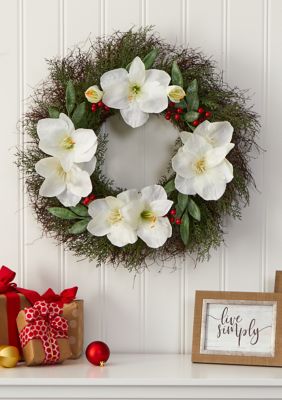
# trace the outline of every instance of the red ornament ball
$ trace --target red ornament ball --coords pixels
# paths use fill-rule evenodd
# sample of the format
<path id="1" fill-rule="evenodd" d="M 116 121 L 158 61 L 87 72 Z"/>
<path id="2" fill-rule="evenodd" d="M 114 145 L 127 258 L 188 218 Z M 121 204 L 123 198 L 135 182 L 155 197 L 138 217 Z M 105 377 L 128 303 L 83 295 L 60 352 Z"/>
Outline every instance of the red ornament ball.
<path id="1" fill-rule="evenodd" d="M 101 341 L 96 341 L 92 342 L 88 345 L 85 353 L 86 353 L 87 360 L 94 365 L 98 366 L 102 366 L 106 363 L 109 358 L 110 354 L 110 350 L 106 343 L 105 343 Z"/>

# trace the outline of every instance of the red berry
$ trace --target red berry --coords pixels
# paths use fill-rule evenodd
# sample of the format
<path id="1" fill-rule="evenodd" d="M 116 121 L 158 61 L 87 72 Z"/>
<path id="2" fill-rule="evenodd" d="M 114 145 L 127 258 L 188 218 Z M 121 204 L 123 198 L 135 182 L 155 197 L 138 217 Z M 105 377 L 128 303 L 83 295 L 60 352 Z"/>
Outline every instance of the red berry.
<path id="1" fill-rule="evenodd" d="M 171 215 L 176 215 L 176 210 L 175 209 L 171 209 L 170 212 Z"/>
<path id="2" fill-rule="evenodd" d="M 175 221 L 176 224 L 179 225 L 182 223 L 181 219 L 177 218 Z"/>
<path id="3" fill-rule="evenodd" d="M 200 124 L 201 123 L 206 119 L 202 117 L 201 117 L 198 119 Z"/>
<path id="4" fill-rule="evenodd" d="M 93 111 L 94 113 L 97 109 L 97 106 L 94 102 L 91 106 L 92 113 Z"/>
<path id="5" fill-rule="evenodd" d="M 183 108 L 177 108 L 177 112 L 178 114 L 182 114 L 183 112 Z"/>
<path id="6" fill-rule="evenodd" d="M 104 107 L 103 107 L 105 111 L 108 111 L 106 112 L 110 111 L 110 108 L 108 106 L 104 105 Z"/>
<path id="7" fill-rule="evenodd" d="M 92 201 L 96 199 L 96 196 L 94 194 L 90 194 L 89 197 L 89 201 Z"/>
<path id="8" fill-rule="evenodd" d="M 175 114 L 174 117 L 175 120 L 178 121 L 180 120 L 180 114 Z"/>
<path id="9" fill-rule="evenodd" d="M 175 103 L 173 102 L 169 102 L 168 106 L 169 104 L 169 107 L 174 107 L 175 105 Z"/>
<path id="10" fill-rule="evenodd" d="M 166 112 L 165 117 L 165 119 L 170 120 L 171 116 L 171 112 L 167 111 L 169 112 Z"/>
<path id="11" fill-rule="evenodd" d="M 196 121 L 193 121 L 192 125 L 195 127 L 197 127 L 199 124 L 199 120 L 194 120 Z"/>
<path id="12" fill-rule="evenodd" d="M 198 111 L 200 114 L 201 114 L 205 112 L 204 108 L 200 107 L 199 106 Z"/>
<path id="13" fill-rule="evenodd" d="M 170 217 L 170 222 L 173 223 L 175 222 L 175 218 L 174 217 Z"/>
<path id="14" fill-rule="evenodd" d="M 99 101 L 97 104 L 99 108 L 102 108 L 103 106 L 104 105 L 102 101 Z"/>
<path id="15" fill-rule="evenodd" d="M 207 118 L 210 118 L 212 115 L 213 114 L 209 111 L 208 110 L 205 114 L 206 119 Z"/>
<path id="16" fill-rule="evenodd" d="M 83 200 L 82 204 L 83 202 L 83 205 L 87 206 L 88 205 L 90 201 L 89 197 L 87 197 Z"/>

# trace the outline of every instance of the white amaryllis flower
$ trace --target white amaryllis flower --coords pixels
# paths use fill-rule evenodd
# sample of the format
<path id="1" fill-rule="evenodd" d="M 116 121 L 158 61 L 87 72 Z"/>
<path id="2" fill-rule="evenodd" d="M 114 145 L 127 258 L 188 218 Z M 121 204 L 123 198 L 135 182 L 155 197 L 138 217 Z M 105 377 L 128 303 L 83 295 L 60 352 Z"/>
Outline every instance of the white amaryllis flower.
<path id="1" fill-rule="evenodd" d="M 89 204 L 88 212 L 92 218 L 92 219 L 89 223 L 87 228 L 90 233 L 95 236 L 102 236 L 106 235 L 113 245 L 120 247 L 137 242 L 137 232 L 136 232 L 138 220 L 138 211 L 140 208 L 138 201 L 140 196 L 136 190 L 128 190 L 119 194 L 115 197 L 109 196 L 103 199 L 98 199 Z"/>
<path id="2" fill-rule="evenodd" d="M 226 121 L 214 122 L 212 123 L 206 120 L 198 125 L 196 129 L 194 130 L 194 134 L 199 135 L 206 139 L 206 141 L 214 147 L 223 146 L 231 142 L 234 129 L 230 122 Z"/>
<path id="3" fill-rule="evenodd" d="M 167 95 L 172 102 L 177 103 L 181 101 L 185 96 L 186 94 L 183 88 L 179 86 L 175 85 L 172 85 L 168 87 L 167 91 Z"/>
<path id="4" fill-rule="evenodd" d="M 62 112 L 58 118 L 48 118 L 40 120 L 37 125 L 37 132 L 40 140 L 39 143 L 39 148 L 45 153 L 55 157 L 60 160 L 62 166 L 65 171 L 70 171 L 74 162 L 75 163 L 88 162 L 93 158 L 97 148 L 97 138 L 93 130 L 89 129 L 79 129 L 75 130 L 74 126 L 70 118 Z"/>
<path id="5" fill-rule="evenodd" d="M 124 120 L 127 124 L 134 128 L 141 126 L 146 123 L 149 117 L 149 113 L 159 113 L 166 109 L 168 105 L 167 90 L 171 78 L 165 71 L 154 69 L 146 70 L 144 64 L 140 58 L 136 57 L 132 62 L 129 71 L 123 68 L 116 69 L 103 74 L 100 81 L 101 86 L 104 92 L 103 99 L 104 104 L 112 108 L 119 109 Z"/>
<path id="6" fill-rule="evenodd" d="M 35 169 L 38 174 L 45 178 L 45 179 L 39 190 L 39 195 L 46 197 L 52 197 L 56 196 L 65 207 L 75 206 L 80 201 L 81 197 L 87 196 L 92 190 L 92 186 L 90 178 L 90 174 L 92 174 L 95 168 L 96 160 L 94 157 L 88 163 L 73 164 L 71 168 L 66 172 L 63 167 L 59 159 L 54 157 L 49 157 L 40 160 L 35 165 Z"/>
<path id="7" fill-rule="evenodd" d="M 182 132 L 181 137 L 184 144 L 178 151 L 172 160 L 172 167 L 176 173 L 175 184 L 176 189 L 183 194 L 192 195 L 197 194 L 206 200 L 218 200 L 224 193 L 226 188 L 226 184 L 230 182 L 233 178 L 233 169 L 232 165 L 225 157 L 234 146 L 234 143 L 226 143 L 222 146 L 214 147 L 202 135 L 198 135 L 195 129 L 194 133 Z"/>
<path id="8" fill-rule="evenodd" d="M 102 100 L 103 95 L 103 91 L 101 91 L 97 85 L 94 85 L 90 87 L 85 91 L 85 96 L 90 103 L 97 103 Z"/>
<path id="9" fill-rule="evenodd" d="M 159 185 L 152 185 L 141 189 L 141 198 L 140 200 L 142 208 L 139 212 L 139 221 L 137 230 L 137 234 L 149 247 L 154 248 L 161 247 L 172 234 L 172 227 L 166 215 L 174 202 L 167 199 L 167 194 L 163 187 Z"/>

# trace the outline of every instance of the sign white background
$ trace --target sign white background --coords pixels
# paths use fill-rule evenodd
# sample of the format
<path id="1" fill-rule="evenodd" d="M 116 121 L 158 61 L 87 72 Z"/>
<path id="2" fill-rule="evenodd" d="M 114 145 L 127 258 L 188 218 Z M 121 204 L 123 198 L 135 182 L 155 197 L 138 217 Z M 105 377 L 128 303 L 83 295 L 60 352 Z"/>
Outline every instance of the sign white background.
<path id="1" fill-rule="evenodd" d="M 112 351 L 147 352 L 190 352 L 191 344 L 195 289 L 252 291 L 273 290 L 274 270 L 281 267 L 281 232 L 282 210 L 281 160 L 282 138 L 281 120 L 282 66 L 282 0 L 58 0 L 0 0 L 0 107 L 1 123 L 0 176 L 1 190 L 0 203 L 1 239 L 0 262 L 17 270 L 17 284 L 44 291 L 49 285 L 56 290 L 76 284 L 80 287 L 79 296 L 86 299 L 85 328 L 86 342 L 99 338 L 108 342 Z M 252 164 L 259 192 L 251 191 L 251 206 L 244 211 L 242 222 L 226 221 L 226 246 L 213 253 L 209 263 L 200 264 L 195 268 L 190 258 L 172 265 L 180 268 L 173 274 L 167 267 L 160 273 L 157 265 L 136 278 L 133 289 L 133 276 L 120 269 L 116 271 L 108 265 L 96 270 L 95 263 L 81 262 L 55 245 L 54 241 L 44 237 L 28 206 L 28 201 L 14 162 L 15 146 L 29 139 L 17 134 L 16 124 L 26 106 L 25 100 L 32 93 L 34 86 L 46 76 L 47 70 L 45 58 L 62 55 L 77 42 L 84 43 L 90 32 L 93 36 L 152 23 L 158 32 L 172 43 L 182 43 L 203 49 L 208 56 L 213 55 L 224 71 L 224 77 L 229 83 L 244 88 L 251 88 L 256 111 L 262 114 L 262 129 L 260 144 L 268 151 Z M 151 143 L 140 138 L 140 145 L 131 148 L 131 157 L 142 156 L 143 167 L 133 176 L 129 168 L 122 171 L 124 182 L 143 184 L 150 174 L 153 160 Z M 154 157 L 159 152 L 154 148 Z"/>
<path id="2" fill-rule="evenodd" d="M 246 301 L 232 301 L 204 300 L 204 302 L 201 337 L 201 353 L 206 354 L 229 354 L 263 356 L 274 357 L 275 349 L 276 313 L 276 302 L 259 302 L 256 304 Z"/>

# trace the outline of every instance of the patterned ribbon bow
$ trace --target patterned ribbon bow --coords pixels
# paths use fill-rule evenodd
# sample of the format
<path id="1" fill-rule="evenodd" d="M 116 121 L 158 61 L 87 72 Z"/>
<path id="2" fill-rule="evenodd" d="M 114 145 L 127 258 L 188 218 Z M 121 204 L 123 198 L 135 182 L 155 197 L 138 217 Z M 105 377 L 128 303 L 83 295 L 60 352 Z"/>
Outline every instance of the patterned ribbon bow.
<path id="1" fill-rule="evenodd" d="M 60 357 L 60 351 L 58 343 L 56 339 L 63 338 L 68 338 L 68 324 L 65 318 L 61 317 L 62 311 L 62 307 L 55 303 L 48 303 L 44 301 L 37 301 L 33 307 L 25 308 L 25 317 L 28 324 L 25 328 L 22 329 L 19 335 L 22 347 L 24 347 L 31 339 L 41 339 L 45 355 L 43 362 L 43 364 L 53 364 L 59 361 Z"/>

